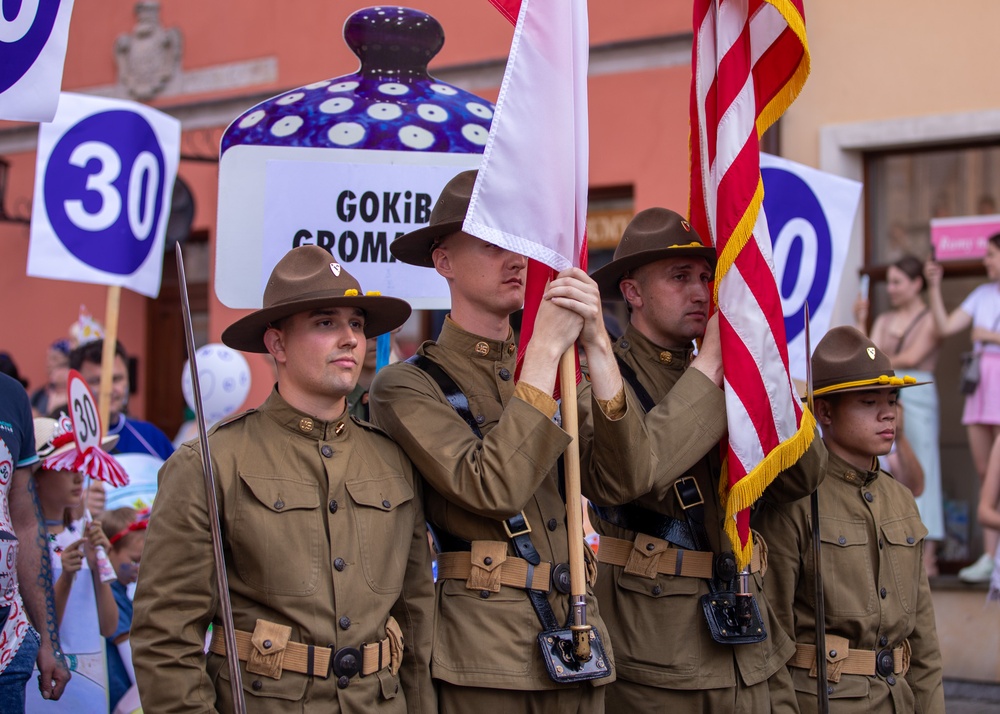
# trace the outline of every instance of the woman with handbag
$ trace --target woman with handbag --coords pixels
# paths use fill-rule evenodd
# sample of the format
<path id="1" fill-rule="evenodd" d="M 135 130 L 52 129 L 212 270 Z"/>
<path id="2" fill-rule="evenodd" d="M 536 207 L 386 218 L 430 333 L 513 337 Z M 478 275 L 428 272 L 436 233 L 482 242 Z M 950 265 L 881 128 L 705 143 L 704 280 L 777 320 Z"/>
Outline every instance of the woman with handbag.
<path id="1" fill-rule="evenodd" d="M 978 364 L 979 377 L 978 385 L 967 395 L 962 421 L 966 425 L 973 462 L 982 483 L 985 478 L 990 451 L 1000 432 L 1000 353 L 1000 233 L 988 238 L 986 254 L 983 259 L 989 281 L 975 288 L 959 307 L 948 313 L 944 305 L 941 292 L 943 270 L 939 264 L 929 261 L 925 266 L 930 306 L 938 332 L 942 338 L 972 327 L 973 352 L 978 356 L 971 359 Z M 976 562 L 959 572 L 960 579 L 967 582 L 988 582 L 992 573 L 999 532 L 984 526 L 984 553 Z"/>
<path id="2" fill-rule="evenodd" d="M 929 576 L 937 575 L 936 542 L 945 538 L 941 482 L 938 396 L 934 376 L 940 342 L 932 312 L 921 297 L 926 286 L 922 262 L 914 255 L 904 255 L 887 268 L 886 281 L 890 309 L 876 317 L 869 337 L 890 359 L 894 370 L 903 371 L 928 384 L 909 389 L 899 399 L 906 402 L 907 418 L 904 423 L 904 433 L 924 471 L 924 489 L 916 499 L 922 520 L 928 531 L 924 544 L 924 565 Z M 855 307 L 856 327 L 864 333 L 868 315 L 868 300 L 860 300 Z"/>

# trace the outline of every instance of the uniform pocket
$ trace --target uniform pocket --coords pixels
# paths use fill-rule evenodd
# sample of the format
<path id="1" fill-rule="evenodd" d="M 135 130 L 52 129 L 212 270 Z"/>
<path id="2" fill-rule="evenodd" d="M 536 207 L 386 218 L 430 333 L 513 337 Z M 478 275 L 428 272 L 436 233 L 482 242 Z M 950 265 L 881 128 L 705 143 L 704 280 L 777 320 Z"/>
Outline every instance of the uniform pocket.
<path id="1" fill-rule="evenodd" d="M 824 590 L 826 615 L 859 616 L 873 614 L 876 607 L 876 591 L 871 558 L 869 552 L 869 534 L 867 521 L 861 520 L 844 520 L 820 516 L 820 522 L 822 570 L 824 577 Z M 849 578 L 839 578 L 834 574 L 850 574 Z"/>
<path id="2" fill-rule="evenodd" d="M 916 606 L 922 558 L 922 550 L 920 546 L 928 530 L 916 514 L 882 524 L 883 535 L 887 544 L 888 556 L 901 604 L 905 612 L 912 613 Z"/>
<path id="3" fill-rule="evenodd" d="M 401 591 L 414 526 L 412 506 L 414 495 L 413 486 L 407 478 L 401 475 L 392 475 L 382 478 L 363 481 L 346 482 L 346 488 L 353 502 L 363 568 L 367 582 L 374 592 L 395 594 Z"/>
<path id="4" fill-rule="evenodd" d="M 321 538 L 324 534 L 318 485 L 267 475 L 258 475 L 239 472 L 241 486 L 237 502 L 232 537 L 232 550 L 236 571 L 244 582 L 268 594 L 298 596 L 313 595 L 318 585 L 320 558 L 327 549 L 321 546 Z"/>

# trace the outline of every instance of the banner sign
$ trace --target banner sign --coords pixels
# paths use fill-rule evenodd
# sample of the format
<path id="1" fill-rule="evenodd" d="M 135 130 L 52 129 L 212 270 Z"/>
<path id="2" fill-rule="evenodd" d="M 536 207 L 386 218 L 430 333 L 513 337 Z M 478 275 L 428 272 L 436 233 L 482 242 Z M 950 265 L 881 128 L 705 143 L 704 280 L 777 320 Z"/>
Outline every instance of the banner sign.
<path id="1" fill-rule="evenodd" d="M 934 250 L 934 258 L 939 261 L 962 260 L 979 260 L 985 256 L 987 243 L 989 237 L 1000 232 L 1000 214 L 940 218 L 930 219 L 931 240 Z"/>
<path id="2" fill-rule="evenodd" d="M 180 150 L 180 124 L 176 119 L 138 103 L 63 93 L 54 122 L 40 126 L 27 272 L 31 276 L 126 287 L 152 298 L 159 293 L 165 237 Z"/>
<path id="3" fill-rule="evenodd" d="M 21 0 L 20 4 L 11 2 L 0 2 L 0 107 L 0 119 L 22 121 L 47 122 L 53 119 L 58 106 L 70 21 L 74 0 Z"/>
<path id="4" fill-rule="evenodd" d="M 415 309 L 446 309 L 450 302 L 446 281 L 434 271 L 397 262 L 388 251 L 394 238 L 428 224 L 432 207 L 447 181 L 460 171 L 478 166 L 482 155 L 445 153 L 421 154 L 407 152 L 359 150 L 321 150 L 297 147 L 235 146 L 224 152 L 220 164 L 219 226 L 216 266 L 216 291 L 220 301 L 232 308 L 260 308 L 264 286 L 274 266 L 287 251 L 302 245 L 320 245 L 358 279 L 362 289 L 408 300 Z"/>
<path id="5" fill-rule="evenodd" d="M 813 347 L 829 328 L 862 189 L 862 183 L 819 171 L 810 167 L 762 153 L 760 161 L 764 190 L 764 206 L 772 244 L 776 278 L 782 305 L 788 348 L 790 374 L 793 378 L 805 380 L 806 362 L 804 331 L 804 307 L 808 301 Z"/>

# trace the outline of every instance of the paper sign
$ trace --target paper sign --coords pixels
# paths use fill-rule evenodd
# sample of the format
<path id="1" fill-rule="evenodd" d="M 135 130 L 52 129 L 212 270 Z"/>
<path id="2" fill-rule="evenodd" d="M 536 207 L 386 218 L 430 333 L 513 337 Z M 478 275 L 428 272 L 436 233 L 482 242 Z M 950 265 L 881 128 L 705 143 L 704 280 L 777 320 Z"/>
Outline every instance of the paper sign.
<path id="1" fill-rule="evenodd" d="M 31 276 L 127 287 L 151 298 L 159 293 L 165 237 L 180 148 L 180 122 L 150 107 L 131 102 L 63 93 L 54 122 L 40 126 L 27 272 Z"/>
<path id="2" fill-rule="evenodd" d="M 940 261 L 959 260 L 978 260 L 985 256 L 988 238 L 1000 232 L 1000 214 L 941 218 L 932 218 L 930 222 L 931 236 L 935 259 Z"/>
<path id="3" fill-rule="evenodd" d="M 416 309 L 446 309 L 450 303 L 446 282 L 432 269 L 412 266 L 392 260 L 387 247 L 396 236 L 427 225 L 431 210 L 446 182 L 459 172 L 479 166 L 480 154 L 433 153 L 425 154 L 410 152 L 240 145 L 227 150 L 220 161 L 220 193 L 215 287 L 220 301 L 232 308 L 260 308 L 265 281 L 276 263 L 289 250 L 300 245 L 321 245 L 358 280 L 363 289 L 405 299 Z"/>
<path id="4" fill-rule="evenodd" d="M 0 2 L 0 107 L 0 119 L 42 122 L 51 121 L 56 113 L 59 100 L 73 0 L 21 0 L 20 3 Z"/>
<path id="5" fill-rule="evenodd" d="M 68 377 L 68 385 L 67 389 L 74 439 L 80 453 L 84 454 L 92 447 L 100 447 L 102 434 L 102 430 L 97 405 L 86 382 L 78 371 L 70 369 Z"/>

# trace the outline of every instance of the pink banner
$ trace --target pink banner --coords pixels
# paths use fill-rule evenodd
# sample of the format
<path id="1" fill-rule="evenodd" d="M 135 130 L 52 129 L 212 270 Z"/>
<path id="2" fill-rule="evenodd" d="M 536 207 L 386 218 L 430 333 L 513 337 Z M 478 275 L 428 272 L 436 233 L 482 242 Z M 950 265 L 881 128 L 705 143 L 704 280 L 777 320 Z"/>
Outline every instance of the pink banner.
<path id="1" fill-rule="evenodd" d="M 990 236 L 1000 232 L 1000 214 L 930 219 L 931 237 L 935 258 L 940 261 L 959 260 L 973 260 L 982 258 L 985 254 L 987 241 Z"/>

